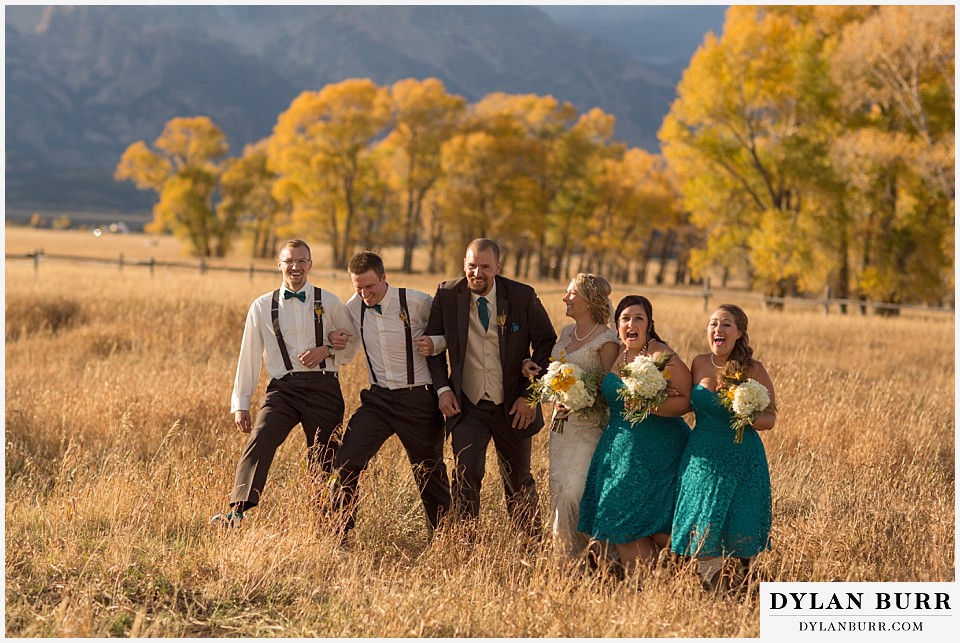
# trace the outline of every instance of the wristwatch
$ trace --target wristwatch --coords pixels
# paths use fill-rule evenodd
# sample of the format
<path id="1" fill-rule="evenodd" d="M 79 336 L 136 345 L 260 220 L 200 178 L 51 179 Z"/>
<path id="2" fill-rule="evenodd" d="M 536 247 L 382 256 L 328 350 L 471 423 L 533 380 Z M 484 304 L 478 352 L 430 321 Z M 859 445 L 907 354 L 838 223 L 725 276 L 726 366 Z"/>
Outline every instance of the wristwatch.
<path id="1" fill-rule="evenodd" d="M 328 357 L 332 357 L 336 354 L 332 346 L 328 345 L 325 346 L 328 350 Z"/>

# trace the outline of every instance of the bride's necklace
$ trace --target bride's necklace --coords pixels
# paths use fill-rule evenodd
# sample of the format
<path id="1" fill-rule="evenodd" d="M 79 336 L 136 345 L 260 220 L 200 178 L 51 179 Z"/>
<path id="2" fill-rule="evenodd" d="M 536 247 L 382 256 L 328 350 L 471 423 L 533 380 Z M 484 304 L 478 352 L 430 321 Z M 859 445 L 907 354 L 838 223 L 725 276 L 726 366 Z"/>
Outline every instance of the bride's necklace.
<path id="1" fill-rule="evenodd" d="M 578 334 L 576 325 L 574 325 L 573 333 L 576 340 L 581 342 L 591 336 L 595 330 L 600 326 L 598 322 L 585 336 L 581 338 Z"/>
<path id="2" fill-rule="evenodd" d="M 718 370 L 722 370 L 723 366 L 717 365 L 714 360 L 714 357 L 712 353 L 710 353 L 710 360 L 713 366 Z"/>

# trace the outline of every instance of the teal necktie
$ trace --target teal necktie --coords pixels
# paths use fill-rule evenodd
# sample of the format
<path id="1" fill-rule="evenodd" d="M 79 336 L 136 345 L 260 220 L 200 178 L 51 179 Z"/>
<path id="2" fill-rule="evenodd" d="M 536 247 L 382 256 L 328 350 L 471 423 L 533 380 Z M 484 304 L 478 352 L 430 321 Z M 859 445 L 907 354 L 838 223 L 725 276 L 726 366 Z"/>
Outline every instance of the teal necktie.
<path id="1" fill-rule="evenodd" d="M 287 290 L 284 293 L 284 300 L 294 298 L 298 298 L 301 302 L 305 302 L 305 291 L 294 292 Z"/>
<path id="2" fill-rule="evenodd" d="M 380 304 L 376 304 L 372 306 L 368 306 L 364 304 L 365 308 L 368 309 L 372 309 L 376 311 L 377 313 L 382 315 L 382 309 Z"/>
<path id="3" fill-rule="evenodd" d="M 488 300 L 483 297 L 478 297 L 477 304 L 478 314 L 480 321 L 483 326 L 485 331 L 488 330 L 489 324 L 489 311 L 487 306 Z"/>

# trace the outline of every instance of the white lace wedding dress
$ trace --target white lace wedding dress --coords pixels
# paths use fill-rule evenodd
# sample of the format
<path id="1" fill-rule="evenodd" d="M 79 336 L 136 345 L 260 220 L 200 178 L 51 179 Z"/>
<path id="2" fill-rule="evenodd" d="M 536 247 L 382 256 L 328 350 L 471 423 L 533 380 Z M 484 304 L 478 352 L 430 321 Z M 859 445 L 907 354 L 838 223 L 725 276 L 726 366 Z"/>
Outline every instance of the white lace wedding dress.
<path id="1" fill-rule="evenodd" d="M 606 424 L 607 416 L 586 419 L 575 413 L 570 413 L 560 434 L 551 431 L 549 446 L 549 485 L 551 497 L 551 509 L 550 518 L 555 552 L 575 557 L 581 555 L 589 542 L 589 538 L 577 530 L 580 504 L 587 474 L 595 448 Z M 565 349 L 574 339 L 573 331 L 576 324 L 570 324 L 562 329 L 552 354 L 553 359 L 564 359 L 579 366 L 586 371 L 598 373 L 601 379 L 605 373 L 597 351 L 607 342 L 619 343 L 616 332 L 608 327 L 599 327 L 586 343 L 572 352 Z"/>

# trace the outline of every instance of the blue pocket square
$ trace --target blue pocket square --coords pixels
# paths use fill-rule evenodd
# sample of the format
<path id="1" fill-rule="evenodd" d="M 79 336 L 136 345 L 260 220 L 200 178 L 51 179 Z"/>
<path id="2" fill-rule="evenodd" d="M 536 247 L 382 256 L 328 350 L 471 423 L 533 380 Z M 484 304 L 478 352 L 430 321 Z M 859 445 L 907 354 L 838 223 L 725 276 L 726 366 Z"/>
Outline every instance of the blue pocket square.
<path id="1" fill-rule="evenodd" d="M 510 333 L 515 333 L 520 331 L 520 327 L 519 323 L 515 322 L 513 322 L 510 328 Z"/>

